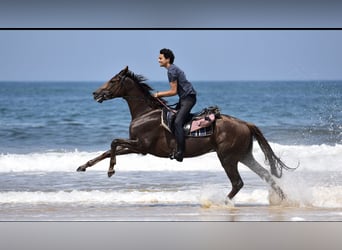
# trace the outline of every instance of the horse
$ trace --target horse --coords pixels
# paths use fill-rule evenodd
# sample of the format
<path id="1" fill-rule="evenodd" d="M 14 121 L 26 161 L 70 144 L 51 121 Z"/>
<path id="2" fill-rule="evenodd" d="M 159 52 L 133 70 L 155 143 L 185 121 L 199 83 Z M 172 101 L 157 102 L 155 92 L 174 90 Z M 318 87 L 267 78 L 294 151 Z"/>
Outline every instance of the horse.
<path id="1" fill-rule="evenodd" d="M 176 148 L 176 142 L 173 134 L 161 125 L 161 114 L 162 110 L 166 105 L 166 101 L 161 98 L 155 98 L 150 91 L 154 90 L 146 83 L 147 79 L 143 76 L 134 73 L 126 67 L 99 88 L 93 93 L 93 97 L 98 103 L 115 98 L 123 98 L 128 104 L 131 116 L 128 139 L 114 139 L 111 144 L 111 148 L 99 156 L 78 167 L 77 171 L 83 171 L 106 158 L 110 158 L 108 173 L 109 178 L 115 173 L 114 167 L 116 163 L 116 156 L 134 153 L 143 155 L 150 154 L 160 157 L 168 158 Z M 232 187 L 226 198 L 232 200 L 235 195 L 240 191 L 244 184 L 238 170 L 238 163 L 240 162 L 249 168 L 268 184 L 283 201 L 287 197 L 273 177 L 281 178 L 283 169 L 290 170 L 291 168 L 285 165 L 275 154 L 259 128 L 253 124 L 228 115 L 221 114 L 219 118 L 215 121 L 215 126 L 212 135 L 204 137 L 187 137 L 184 156 L 186 158 L 199 156 L 211 152 L 215 151 L 225 172 L 231 183 Z M 266 163 L 270 165 L 271 173 L 258 163 L 253 156 L 252 152 L 253 144 L 253 137 L 257 140 L 263 153 L 265 154 Z"/>

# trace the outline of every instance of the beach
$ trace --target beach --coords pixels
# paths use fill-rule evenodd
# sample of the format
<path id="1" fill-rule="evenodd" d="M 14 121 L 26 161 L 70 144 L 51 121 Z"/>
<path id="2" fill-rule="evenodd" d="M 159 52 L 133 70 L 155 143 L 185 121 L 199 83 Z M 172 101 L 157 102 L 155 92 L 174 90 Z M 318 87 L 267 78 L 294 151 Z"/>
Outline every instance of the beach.
<path id="1" fill-rule="evenodd" d="M 342 155 L 341 98 L 342 82 L 214 82 L 209 86 L 204 83 L 194 83 L 199 93 L 208 93 L 201 96 L 195 110 L 212 105 L 214 100 L 222 112 L 253 122 L 261 129 L 276 154 L 290 167 L 300 166 L 294 171 L 284 171 L 282 179 L 274 178 L 287 196 L 282 202 L 270 190 L 266 183 L 244 165 L 239 164 L 239 170 L 245 185 L 232 201 L 227 201 L 226 197 L 232 187 L 214 152 L 198 157 L 186 159 L 181 163 L 148 155 L 144 156 L 135 154 L 117 157 L 116 174 L 110 178 L 107 177 L 108 159 L 82 172 L 76 172 L 77 167 L 107 150 L 113 138 L 126 138 L 128 134 L 129 118 L 127 104 L 122 100 L 109 101 L 100 105 L 92 100 L 91 93 L 100 83 L 50 83 L 22 82 L 15 85 L 8 83 L 0 83 L 1 140 L 0 147 L 0 221 L 196 221 L 238 222 L 245 221 L 280 221 L 284 222 L 317 221 L 342 221 Z M 252 153 L 258 162 L 269 170 L 259 145 L 255 141 Z M 222 90 L 229 93 L 229 99 L 220 98 Z"/>

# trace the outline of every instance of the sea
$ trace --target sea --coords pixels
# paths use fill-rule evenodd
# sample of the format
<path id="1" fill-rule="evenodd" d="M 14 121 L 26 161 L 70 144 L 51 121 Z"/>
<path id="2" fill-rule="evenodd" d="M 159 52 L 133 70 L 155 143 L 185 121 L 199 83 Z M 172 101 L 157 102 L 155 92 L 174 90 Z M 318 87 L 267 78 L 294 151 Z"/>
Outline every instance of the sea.
<path id="1" fill-rule="evenodd" d="M 108 179 L 107 172 L 110 159 L 106 159 L 84 172 L 75 172 L 79 166 L 109 149 L 112 140 L 116 138 L 127 138 L 130 116 L 127 104 L 123 99 L 108 100 L 100 104 L 94 101 L 92 94 L 103 82 L 43 82 L 0 82 L 0 221 L 342 221 L 342 81 L 307 80 L 303 81 L 198 81 L 192 82 L 198 93 L 197 104 L 193 109 L 194 113 L 208 106 L 218 105 L 221 112 L 255 124 L 260 128 L 276 154 L 290 167 L 300 166 L 294 171 L 284 171 L 282 178 L 276 180 L 288 197 L 285 201 L 278 201 L 265 182 L 239 162 L 239 170 L 245 185 L 232 201 L 225 199 L 232 186 L 214 152 L 198 157 L 185 159 L 182 163 L 149 155 L 134 154 L 117 157 L 116 174 Z M 255 141 L 252 154 L 269 171 L 259 145 Z M 150 81 L 150 85 L 157 91 L 168 89 L 168 82 Z M 173 97 L 167 99 L 171 105 L 177 102 L 177 98 Z"/>

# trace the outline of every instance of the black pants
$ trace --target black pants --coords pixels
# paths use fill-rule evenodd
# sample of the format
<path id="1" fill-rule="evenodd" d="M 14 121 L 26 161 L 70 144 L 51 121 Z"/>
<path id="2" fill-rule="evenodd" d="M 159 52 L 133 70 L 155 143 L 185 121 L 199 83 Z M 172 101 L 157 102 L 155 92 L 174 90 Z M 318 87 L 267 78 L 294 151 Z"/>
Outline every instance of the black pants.
<path id="1" fill-rule="evenodd" d="M 183 129 L 186 119 L 190 113 L 190 112 L 192 108 L 196 103 L 196 95 L 189 95 L 181 99 L 177 107 L 178 111 L 174 122 L 174 131 L 177 143 L 177 151 L 180 152 L 184 152 L 185 148 L 185 137 Z"/>

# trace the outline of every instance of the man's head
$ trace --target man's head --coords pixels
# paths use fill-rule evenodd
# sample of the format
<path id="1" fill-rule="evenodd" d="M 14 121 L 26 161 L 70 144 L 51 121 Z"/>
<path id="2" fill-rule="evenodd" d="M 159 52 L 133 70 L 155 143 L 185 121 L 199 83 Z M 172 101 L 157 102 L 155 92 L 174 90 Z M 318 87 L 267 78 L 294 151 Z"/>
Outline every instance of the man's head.
<path id="1" fill-rule="evenodd" d="M 173 64 L 175 57 L 172 51 L 169 49 L 168 49 L 165 48 L 160 50 L 160 54 L 158 60 L 161 67 L 165 67 L 169 64 Z"/>

